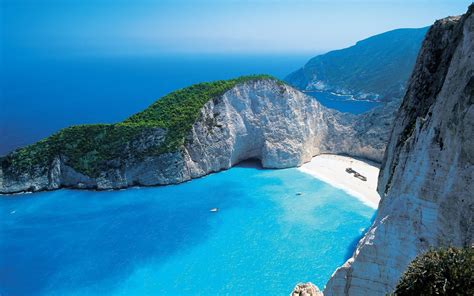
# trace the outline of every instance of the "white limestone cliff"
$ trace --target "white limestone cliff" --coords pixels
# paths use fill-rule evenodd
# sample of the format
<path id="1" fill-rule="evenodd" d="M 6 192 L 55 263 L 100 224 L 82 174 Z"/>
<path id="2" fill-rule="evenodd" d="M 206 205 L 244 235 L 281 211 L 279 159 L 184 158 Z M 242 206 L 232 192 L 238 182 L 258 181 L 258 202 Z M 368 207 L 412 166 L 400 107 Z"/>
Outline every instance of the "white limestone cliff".
<path id="1" fill-rule="evenodd" d="M 282 168 L 299 166 L 311 160 L 313 156 L 323 153 L 343 154 L 370 159 L 380 162 L 383 156 L 391 118 L 369 114 L 387 113 L 381 107 L 371 113 L 360 116 L 345 114 L 325 108 L 313 98 L 281 82 L 271 79 L 260 79 L 239 84 L 226 92 L 221 96 L 207 102 L 200 112 L 200 116 L 188 134 L 184 145 L 179 151 L 138 159 L 133 156 L 138 151 L 142 151 L 163 141 L 167 131 L 157 129 L 143 133 L 141 137 L 128 145 L 124 154 L 130 157 L 111 161 L 96 179 L 77 172 L 67 164 L 67 160 L 59 156 L 48 167 L 31 172 L 15 172 L 15 168 L 9 168 L 8 172 L 0 169 L 0 193 L 47 190 L 65 187 L 97 189 L 111 189 L 139 185 L 149 186 L 178 183 L 228 168 L 244 160 L 252 158 L 259 159 L 265 168 Z"/>
<path id="2" fill-rule="evenodd" d="M 353 257 L 335 272 L 324 290 L 324 295 L 383 295 L 393 291 L 402 273 L 415 257 L 433 247 L 452 246 L 465 247 L 473 244 L 474 230 L 474 30 L 473 4 L 463 17 L 452 17 L 437 21 L 428 33 L 419 56 L 404 99 L 396 118 L 379 177 L 378 190 L 382 198 L 375 221 L 365 236 L 359 243 Z"/>

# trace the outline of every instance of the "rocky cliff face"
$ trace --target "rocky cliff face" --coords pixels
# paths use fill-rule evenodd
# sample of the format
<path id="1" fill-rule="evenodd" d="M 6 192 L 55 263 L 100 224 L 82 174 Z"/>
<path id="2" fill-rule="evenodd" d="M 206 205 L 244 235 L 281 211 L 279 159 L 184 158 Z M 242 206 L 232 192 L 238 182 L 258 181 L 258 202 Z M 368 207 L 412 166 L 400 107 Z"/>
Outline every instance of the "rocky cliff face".
<path id="1" fill-rule="evenodd" d="M 308 90 L 320 90 L 353 95 L 357 99 L 367 99 L 387 101 L 400 101 L 404 94 L 407 81 L 413 68 L 420 47 L 428 28 L 418 29 L 399 29 L 387 32 L 359 41 L 355 45 L 348 48 L 333 51 L 315 57 L 308 61 L 303 67 L 287 76 L 284 80 L 299 89 Z"/>
<path id="2" fill-rule="evenodd" d="M 39 167 L 29 171 L 19 170 L 13 165 L 0 167 L 0 193 L 8 193 L 26 191 L 51 190 L 63 187 L 98 189 L 120 188 L 136 185 L 160 185 L 177 183 L 229 168 L 241 161 L 251 158 L 259 159 L 265 168 L 281 168 L 299 166 L 319 153 L 331 153 L 344 154 L 371 159 L 380 162 L 383 156 L 387 136 L 380 136 L 384 131 L 387 135 L 389 123 L 381 119 L 377 112 L 384 112 L 377 109 L 374 113 L 357 116 L 341 113 L 324 108 L 314 99 L 283 83 L 270 79 L 262 79 L 238 84 L 220 96 L 208 101 L 200 111 L 199 119 L 195 122 L 187 136 L 184 144 L 179 151 L 149 157 L 139 158 L 135 157 L 136 152 L 155 146 L 165 140 L 167 131 L 158 128 L 144 131 L 139 138 L 124 146 L 123 157 L 119 159 L 112 159 L 96 178 L 78 172 L 68 165 L 67 157 L 60 154 L 45 167 Z"/>
<path id="3" fill-rule="evenodd" d="M 378 190 L 382 198 L 375 221 L 365 236 L 360 242 L 352 258 L 335 272 L 324 291 L 324 295 L 384 295 L 394 289 L 401 274 L 414 257 L 430 248 L 450 245 L 464 247 L 474 243 L 474 60 L 474 19 L 472 15 L 474 5 L 472 5 L 463 17 L 452 17 L 437 21 L 428 33 L 423 45 L 402 104 L 396 118 L 379 177 Z"/>

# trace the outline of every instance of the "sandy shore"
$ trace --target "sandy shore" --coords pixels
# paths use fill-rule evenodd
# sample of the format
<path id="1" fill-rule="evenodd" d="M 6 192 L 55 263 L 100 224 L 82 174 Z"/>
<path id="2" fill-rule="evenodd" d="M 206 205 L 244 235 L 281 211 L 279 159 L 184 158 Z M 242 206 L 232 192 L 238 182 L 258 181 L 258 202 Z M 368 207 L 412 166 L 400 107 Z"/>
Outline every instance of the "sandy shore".
<path id="1" fill-rule="evenodd" d="M 376 190 L 379 170 L 374 164 L 348 157 L 342 156 L 325 154 L 316 156 L 309 162 L 298 168 L 301 171 L 311 175 L 333 186 L 341 189 L 345 191 L 349 194 L 357 198 L 369 206 L 376 209 L 379 203 L 380 197 Z M 349 167 L 366 177 L 368 181 L 363 181 L 344 171 Z"/>

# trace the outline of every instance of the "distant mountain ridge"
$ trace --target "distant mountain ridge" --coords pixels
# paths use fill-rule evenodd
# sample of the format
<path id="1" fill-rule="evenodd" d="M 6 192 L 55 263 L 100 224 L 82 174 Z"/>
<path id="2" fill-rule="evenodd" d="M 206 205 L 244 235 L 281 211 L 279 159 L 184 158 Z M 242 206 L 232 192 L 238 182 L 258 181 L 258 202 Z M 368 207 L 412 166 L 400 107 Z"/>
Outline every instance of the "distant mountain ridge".
<path id="1" fill-rule="evenodd" d="M 414 29 L 398 29 L 379 34 L 360 41 L 348 48 L 332 51 L 315 57 L 309 60 L 303 67 L 287 76 L 284 81 L 301 90 L 322 90 L 345 94 L 352 94 L 357 99 L 366 99 L 384 101 L 389 101 L 393 98 L 400 98 L 404 95 L 405 87 L 413 68 L 423 40 L 429 27 Z"/>

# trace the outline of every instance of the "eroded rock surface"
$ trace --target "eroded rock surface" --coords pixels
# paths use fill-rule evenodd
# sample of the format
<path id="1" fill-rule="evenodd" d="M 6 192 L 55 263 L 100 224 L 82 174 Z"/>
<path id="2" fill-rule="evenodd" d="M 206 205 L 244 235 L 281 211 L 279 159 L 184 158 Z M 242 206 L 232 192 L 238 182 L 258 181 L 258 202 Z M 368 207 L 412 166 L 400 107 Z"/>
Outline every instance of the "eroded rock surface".
<path id="1" fill-rule="evenodd" d="M 151 186 L 178 183 L 228 168 L 244 160 L 252 158 L 259 159 L 265 168 L 282 168 L 298 166 L 310 160 L 313 156 L 323 153 L 344 154 L 381 162 L 390 127 L 390 111 L 386 111 L 381 107 L 361 116 L 345 114 L 323 107 L 313 98 L 281 82 L 271 79 L 260 79 L 239 84 L 205 104 L 187 137 L 185 143 L 178 151 L 145 158 L 136 157 L 137 152 L 142 151 L 159 144 L 165 138 L 167 131 L 159 128 L 143 132 L 139 138 L 127 145 L 122 158 L 110 160 L 99 176 L 91 177 L 76 171 L 69 165 L 65 156 L 59 155 L 46 167 L 40 167 L 27 171 L 17 170 L 14 166 L 0 167 L 0 193 L 9 193 L 25 191 L 51 190 L 63 187 L 98 189 L 111 189 L 139 185 Z"/>
<path id="2" fill-rule="evenodd" d="M 433 247 L 451 246 L 466 247 L 473 244 L 474 230 L 474 60 L 474 19 L 472 15 L 474 5 L 461 17 L 450 17 L 436 22 L 428 33 L 423 45 L 402 104 L 396 118 L 379 177 L 378 190 L 382 198 L 375 221 L 365 236 L 359 243 L 353 257 L 335 272 L 324 291 L 324 295 L 383 295 L 393 291 L 400 276 L 415 256 Z"/>
<path id="3" fill-rule="evenodd" d="M 310 282 L 306 283 L 301 283 L 297 284 L 291 293 L 290 296 L 323 296 L 323 294 L 319 289 L 319 288 Z"/>

